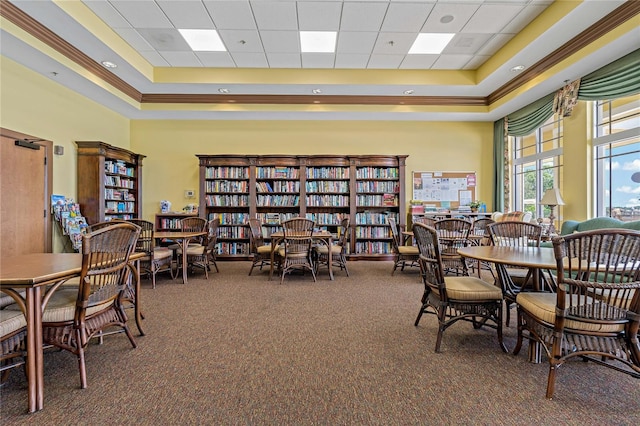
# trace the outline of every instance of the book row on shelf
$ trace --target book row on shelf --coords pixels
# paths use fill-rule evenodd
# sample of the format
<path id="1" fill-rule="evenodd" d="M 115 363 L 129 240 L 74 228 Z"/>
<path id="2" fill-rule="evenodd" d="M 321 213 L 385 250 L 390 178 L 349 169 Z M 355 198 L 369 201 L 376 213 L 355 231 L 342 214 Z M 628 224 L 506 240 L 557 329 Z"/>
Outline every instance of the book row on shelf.
<path id="1" fill-rule="evenodd" d="M 357 206 L 367 207 L 372 206 L 398 206 L 399 200 L 397 195 L 395 194 L 371 195 L 373 194 L 363 195 L 358 194 L 356 199 Z"/>
<path id="2" fill-rule="evenodd" d="M 242 239 L 249 238 L 250 231 L 247 226 L 220 226 L 218 229 L 218 237 L 226 239 Z"/>
<path id="3" fill-rule="evenodd" d="M 314 207 L 349 207 L 349 195 L 330 195 L 324 194 L 326 195 L 311 195 L 306 198 L 307 202 L 307 206 Z"/>
<path id="4" fill-rule="evenodd" d="M 266 206 L 294 207 L 299 205 L 300 199 L 299 195 L 292 195 L 281 194 L 277 195 L 257 195 L 257 206 L 267 207 Z"/>
<path id="5" fill-rule="evenodd" d="M 105 163 L 105 172 L 107 173 L 133 177 L 135 169 L 129 166 L 124 162 L 119 160 L 114 161 L 110 160 L 105 160 L 104 165 Z"/>
<path id="6" fill-rule="evenodd" d="M 135 203 L 131 201 L 105 201 L 105 213 L 135 213 Z"/>
<path id="7" fill-rule="evenodd" d="M 377 193 L 396 193 L 400 191 L 398 183 L 393 181 L 357 181 L 356 184 L 356 191 L 364 193 L 364 192 Z"/>
<path id="8" fill-rule="evenodd" d="M 206 206 L 210 207 L 219 206 L 249 206 L 249 199 L 248 195 L 219 195 L 207 194 L 205 197 Z"/>
<path id="9" fill-rule="evenodd" d="M 309 179 L 349 179 L 349 168 L 343 167 L 307 167 L 306 172 L 306 177 Z"/>
<path id="10" fill-rule="evenodd" d="M 135 201 L 135 195 L 131 193 L 126 190 L 121 190 L 105 188 L 105 200 L 116 200 Z"/>
<path id="11" fill-rule="evenodd" d="M 219 166 L 217 167 L 207 167 L 205 173 L 205 178 L 210 179 L 220 178 L 241 179 L 248 177 L 248 167 L 239 167 Z"/>
<path id="12" fill-rule="evenodd" d="M 270 182 L 264 181 L 256 182 L 256 188 L 258 192 L 283 192 L 296 193 L 300 191 L 300 185 L 299 181 L 288 181 L 285 180 L 281 181 L 273 181 L 273 186 Z"/>
<path id="13" fill-rule="evenodd" d="M 390 230 L 388 227 L 364 226 L 355 226 L 355 238 L 378 238 L 380 239 L 391 238 Z"/>
<path id="14" fill-rule="evenodd" d="M 388 224 L 388 218 L 394 218 L 398 223 L 399 219 L 399 215 L 394 212 L 389 211 L 380 213 L 376 212 L 365 212 L 357 213 L 355 223 L 363 225 L 384 225 Z"/>
<path id="15" fill-rule="evenodd" d="M 355 254 L 368 254 L 372 253 L 385 254 L 389 254 L 393 253 L 392 245 L 390 242 L 372 241 L 367 241 L 363 242 L 356 242 L 355 247 Z"/>
<path id="16" fill-rule="evenodd" d="M 311 181 L 306 183 L 306 190 L 308 193 L 315 192 L 349 193 L 349 183 L 346 181 Z"/>
<path id="17" fill-rule="evenodd" d="M 396 179 L 399 177 L 399 173 L 398 168 L 392 167 L 364 167 L 356 169 L 356 179 Z"/>
<path id="18" fill-rule="evenodd" d="M 105 185 L 108 186 L 118 187 L 125 188 L 134 189 L 134 181 L 129 179 L 122 178 L 119 176 L 115 176 L 105 175 Z"/>
<path id="19" fill-rule="evenodd" d="M 283 179 L 299 179 L 299 169 L 291 167 L 256 167 L 256 179 L 266 179 L 270 178 Z"/>
<path id="20" fill-rule="evenodd" d="M 209 180 L 205 182 L 205 188 L 207 192 L 239 192 L 248 193 L 248 182 L 244 181 L 232 180 Z"/>

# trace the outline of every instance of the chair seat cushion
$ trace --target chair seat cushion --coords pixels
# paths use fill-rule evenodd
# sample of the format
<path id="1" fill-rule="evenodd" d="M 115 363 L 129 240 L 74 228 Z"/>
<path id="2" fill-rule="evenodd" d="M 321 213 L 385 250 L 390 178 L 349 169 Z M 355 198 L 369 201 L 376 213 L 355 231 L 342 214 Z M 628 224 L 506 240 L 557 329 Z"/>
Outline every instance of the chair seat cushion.
<path id="1" fill-rule="evenodd" d="M 399 253 L 405 255 L 419 255 L 419 250 L 417 246 L 399 246 L 398 249 Z"/>
<path id="2" fill-rule="evenodd" d="M 547 323 L 555 324 L 556 293 L 528 292 L 522 292 L 517 295 L 516 301 L 518 305 L 524 309 L 531 315 Z M 589 323 L 567 319 L 565 322 L 565 328 L 581 331 L 589 331 L 594 332 L 598 331 L 605 332 L 618 332 L 624 330 L 624 324 L 614 324 L 608 325 L 600 323 Z M 593 303 L 595 299 L 587 298 L 586 303 Z M 577 296 L 573 296 L 575 301 Z"/>
<path id="3" fill-rule="evenodd" d="M 201 245 L 197 245 L 191 246 L 190 244 L 187 249 L 187 255 L 201 255 L 205 252 L 205 247 Z M 178 249 L 177 248 L 176 253 L 181 254 L 182 254 L 182 249 Z"/>
<path id="4" fill-rule="evenodd" d="M 270 254 L 271 252 L 271 245 L 263 245 L 257 247 L 257 253 L 262 254 Z"/>
<path id="5" fill-rule="evenodd" d="M 53 322 L 62 322 L 73 321 L 75 312 L 75 306 L 78 295 L 78 288 L 70 287 L 61 287 L 54 292 L 43 313 L 42 323 Z M 108 302 L 87 308 L 86 315 L 89 316 L 109 306 L 113 302 L 109 301 Z M 5 310 L 19 310 L 18 305 L 10 305 Z"/>
<path id="6" fill-rule="evenodd" d="M 327 254 L 328 252 L 328 248 L 325 244 L 321 244 L 321 245 L 315 247 L 314 250 L 318 253 L 323 254 Z M 332 253 L 336 254 L 340 254 L 342 251 L 342 246 L 338 245 L 332 244 L 331 249 Z"/>
<path id="7" fill-rule="evenodd" d="M 172 257 L 173 253 L 172 251 L 166 248 L 162 247 L 157 247 L 155 248 L 154 249 L 154 259 L 157 260 L 166 259 L 164 258 Z"/>
<path id="8" fill-rule="evenodd" d="M 475 301 L 478 300 L 503 300 L 502 292 L 500 288 L 475 277 L 461 276 L 450 276 L 445 278 L 445 283 L 447 295 L 450 299 L 459 300 Z"/>
<path id="9" fill-rule="evenodd" d="M 0 310 L 0 336 L 4 336 L 14 332 L 24 327 L 27 325 L 26 320 L 23 314 L 15 304 L 17 310 L 9 309 Z"/>

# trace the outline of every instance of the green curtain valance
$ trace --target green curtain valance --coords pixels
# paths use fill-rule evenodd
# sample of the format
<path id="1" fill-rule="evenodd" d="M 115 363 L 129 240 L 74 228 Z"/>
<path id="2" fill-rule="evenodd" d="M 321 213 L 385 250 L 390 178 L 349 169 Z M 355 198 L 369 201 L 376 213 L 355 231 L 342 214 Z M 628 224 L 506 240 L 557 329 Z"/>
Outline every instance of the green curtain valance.
<path id="1" fill-rule="evenodd" d="M 640 49 L 631 53 L 589 74 L 581 79 L 580 87 L 578 93 L 578 100 L 591 101 L 613 99 L 640 93 Z"/>
<path id="2" fill-rule="evenodd" d="M 515 112 L 508 115 L 508 120 L 507 133 L 511 136 L 524 136 L 529 134 L 542 125 L 548 119 L 553 115 L 554 92 Z"/>

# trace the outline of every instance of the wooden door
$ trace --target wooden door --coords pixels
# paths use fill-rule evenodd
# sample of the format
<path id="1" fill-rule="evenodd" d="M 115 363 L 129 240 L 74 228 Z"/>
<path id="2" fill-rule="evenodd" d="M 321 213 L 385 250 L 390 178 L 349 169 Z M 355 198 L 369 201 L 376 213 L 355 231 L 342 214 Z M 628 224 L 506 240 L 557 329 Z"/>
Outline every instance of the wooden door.
<path id="1" fill-rule="evenodd" d="M 51 222 L 48 210 L 50 193 L 51 159 L 49 158 L 52 145 L 50 141 L 38 141 L 39 150 L 16 145 L 15 141 L 28 139 L 37 140 L 37 138 L 0 128 L 0 256 L 4 258 L 13 255 L 51 251 Z"/>

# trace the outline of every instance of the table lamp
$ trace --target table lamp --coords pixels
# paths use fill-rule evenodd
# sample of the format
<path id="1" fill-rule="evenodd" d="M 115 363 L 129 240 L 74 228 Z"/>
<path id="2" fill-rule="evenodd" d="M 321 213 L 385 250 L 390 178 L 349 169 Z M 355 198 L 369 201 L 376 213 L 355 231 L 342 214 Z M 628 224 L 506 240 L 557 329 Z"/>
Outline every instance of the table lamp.
<path id="1" fill-rule="evenodd" d="M 540 201 L 540 205 L 546 205 L 550 207 L 550 212 L 549 217 L 550 223 L 548 231 L 548 234 L 551 235 L 555 234 L 554 219 L 555 219 L 554 212 L 555 207 L 559 205 L 565 205 L 559 190 L 558 188 L 553 188 L 547 190 Z"/>

